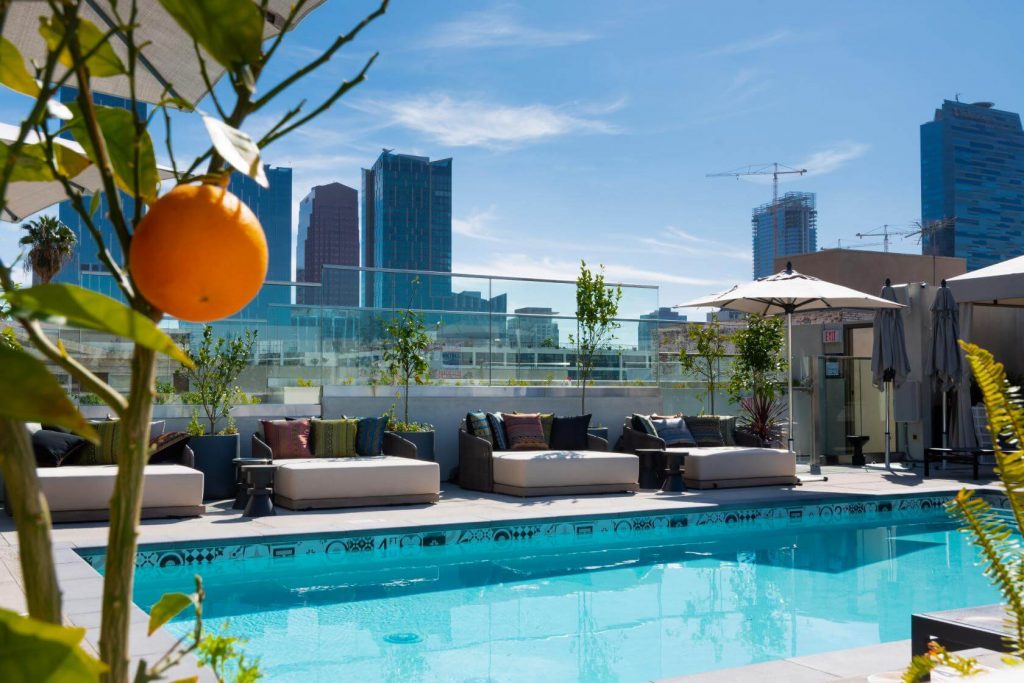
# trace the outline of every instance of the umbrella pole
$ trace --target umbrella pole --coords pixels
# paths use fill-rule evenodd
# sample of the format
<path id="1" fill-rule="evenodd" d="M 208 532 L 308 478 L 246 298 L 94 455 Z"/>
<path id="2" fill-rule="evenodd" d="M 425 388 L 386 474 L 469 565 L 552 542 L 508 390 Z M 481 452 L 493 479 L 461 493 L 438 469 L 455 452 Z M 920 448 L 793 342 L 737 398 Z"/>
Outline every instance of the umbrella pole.
<path id="1" fill-rule="evenodd" d="M 948 392 L 944 390 L 942 393 L 942 448 L 949 448 L 948 439 L 948 426 L 947 403 Z M 945 466 L 945 461 L 942 462 Z"/>
<path id="2" fill-rule="evenodd" d="M 788 448 L 789 452 L 794 453 L 793 422 L 793 379 L 792 362 L 793 358 L 792 347 L 792 311 L 787 311 L 787 348 L 789 359 L 787 371 L 788 383 L 788 430 L 787 434 Z"/>
<path id="3" fill-rule="evenodd" d="M 890 407 L 889 392 L 890 382 L 884 382 L 885 420 L 885 469 L 891 469 L 890 456 Z"/>

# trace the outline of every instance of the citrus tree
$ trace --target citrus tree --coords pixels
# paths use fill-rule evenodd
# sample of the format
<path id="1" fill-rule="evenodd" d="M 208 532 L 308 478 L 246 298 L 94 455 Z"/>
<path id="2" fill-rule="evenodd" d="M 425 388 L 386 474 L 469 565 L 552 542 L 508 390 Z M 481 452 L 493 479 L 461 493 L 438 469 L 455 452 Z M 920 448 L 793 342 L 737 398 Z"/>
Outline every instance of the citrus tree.
<path id="1" fill-rule="evenodd" d="M 426 326 L 421 315 L 411 310 L 406 310 L 397 313 L 392 320 L 384 325 L 384 329 L 388 336 L 386 341 L 382 358 L 389 376 L 396 378 L 403 388 L 403 422 L 396 427 L 400 431 L 416 431 L 415 426 L 410 423 L 408 405 L 410 383 L 422 384 L 429 378 L 429 366 L 426 354 L 430 347 L 431 340 L 426 331 Z"/>
<path id="2" fill-rule="evenodd" d="M 721 383 L 721 360 L 726 357 L 728 336 L 723 333 L 717 314 L 713 314 L 706 325 L 689 325 L 687 331 L 688 340 L 693 346 L 693 352 L 688 348 L 681 349 L 679 353 L 679 361 L 682 370 L 698 375 L 705 383 L 710 414 L 715 416 L 715 392 Z"/>
<path id="3" fill-rule="evenodd" d="M 0 344 L 5 391 L 0 392 L 0 463 L 16 527 L 30 623 L 0 612 L 0 642 L 13 643 L 20 636 L 37 644 L 31 649 L 19 640 L 22 670 L 34 661 L 29 652 L 68 670 L 53 679 L 34 674 L 5 680 L 129 680 L 129 622 L 144 468 L 149 455 L 148 433 L 152 410 L 157 354 L 165 354 L 188 366 L 193 363 L 156 324 L 165 314 L 196 322 L 210 321 L 241 309 L 261 287 L 267 264 L 266 240 L 254 214 L 226 189 L 230 173 L 241 172 L 266 185 L 260 152 L 323 113 L 365 78 L 377 55 L 373 54 L 353 76 L 326 89 L 318 82 L 319 101 L 295 100 L 292 87 L 324 65 L 387 9 L 388 0 L 381 0 L 366 17 L 275 83 L 263 76 L 290 30 L 309 8 L 310 0 L 294 0 L 283 14 L 274 14 L 274 35 L 264 40 L 270 14 L 267 0 L 103 0 L 88 3 L 59 0 L 24 4 L 0 0 L 0 84 L 27 97 L 24 116 L 14 140 L 0 142 L 0 215 L 16 187 L 31 183 L 57 184 L 98 246 L 98 255 L 126 303 L 73 285 L 51 284 L 15 289 L 9 265 L 0 262 L 0 283 L 14 321 L 21 326 L 32 348 L 23 350 Z M 29 434 L 24 423 L 40 421 L 65 427 L 95 442 L 99 437 L 69 398 L 43 360 L 101 399 L 121 422 L 116 483 L 111 499 L 100 629 L 99 662 L 92 662 L 76 645 L 81 636 L 62 632 L 62 603 L 54 565 L 48 508 L 40 491 Z M 129 393 L 123 395 L 46 335 L 39 322 L 47 318 L 133 340 Z M 147 116 L 138 85 L 144 72 L 160 73 L 160 66 L 147 57 L 153 45 L 143 38 L 146 20 L 167 19 L 181 31 L 181 48 L 195 54 L 195 73 L 175 73 L 206 85 L 196 101 L 184 100 L 165 73 L 156 80 L 165 86 Z M 201 118 L 210 138 L 203 151 L 192 159 L 181 159 L 171 134 L 175 120 L 191 112 Z M 151 611 L 151 626 L 157 627 L 199 599 L 198 594 L 165 596 Z M 39 12 L 37 37 L 3 29 L 15 6 Z M 160 128 L 170 169 L 170 189 L 161 198 L 153 132 Z M 93 96 L 97 81 L 119 84 L 127 107 L 101 106 Z M 136 670 L 136 680 L 155 680 L 174 658 L 166 657 Z M 100 177 L 105 203 L 75 180 L 87 169 Z M 107 243 L 94 218 L 102 203 L 113 227 L 113 244 Z M 260 135 L 247 135 L 247 120 L 256 115 L 267 125 Z M 35 59 L 25 60 L 18 44 L 32 40 Z M 58 93 L 65 86 L 75 89 L 74 101 L 60 103 Z M 105 21 L 94 23 L 84 13 L 102 7 Z M 226 82 L 214 88 L 219 72 Z M 74 655 L 62 653 L 73 644 Z"/>

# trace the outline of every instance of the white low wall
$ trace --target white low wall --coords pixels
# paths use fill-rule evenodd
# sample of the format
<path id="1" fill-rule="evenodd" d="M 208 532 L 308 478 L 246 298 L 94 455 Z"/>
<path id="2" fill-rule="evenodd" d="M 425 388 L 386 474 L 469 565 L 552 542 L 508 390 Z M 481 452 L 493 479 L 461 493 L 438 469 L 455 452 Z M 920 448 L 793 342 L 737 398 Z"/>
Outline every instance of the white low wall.
<path id="1" fill-rule="evenodd" d="M 458 462 L 458 427 L 467 412 L 477 410 L 492 412 L 549 412 L 558 415 L 577 415 L 581 412 L 579 390 L 571 387 L 485 387 L 413 386 L 410 392 L 409 411 L 411 420 L 430 423 L 435 426 L 435 457 L 441 468 L 443 478 L 447 479 Z M 609 427 L 610 448 L 620 436 L 624 417 L 634 412 L 649 413 L 662 411 L 661 389 L 654 387 L 592 387 L 587 389 L 586 410 L 593 415 L 591 425 Z M 343 386 L 323 387 L 323 416 L 328 419 L 343 415 L 366 416 L 383 414 L 394 405 L 398 415 L 401 411 L 401 400 L 396 397 L 396 386 Z"/>

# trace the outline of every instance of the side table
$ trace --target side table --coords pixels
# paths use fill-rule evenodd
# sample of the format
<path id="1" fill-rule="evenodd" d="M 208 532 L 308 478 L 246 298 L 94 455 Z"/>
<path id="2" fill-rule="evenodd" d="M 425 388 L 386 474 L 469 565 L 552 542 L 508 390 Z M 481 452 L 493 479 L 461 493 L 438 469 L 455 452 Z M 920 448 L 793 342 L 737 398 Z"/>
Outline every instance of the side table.
<path id="1" fill-rule="evenodd" d="M 258 517 L 275 515 L 272 497 L 274 475 L 278 466 L 274 464 L 251 464 L 241 466 L 243 473 L 247 475 L 250 485 L 248 491 L 249 499 L 243 512 L 244 517 Z"/>
<path id="2" fill-rule="evenodd" d="M 862 466 L 866 465 L 866 460 L 863 451 L 863 447 L 870 438 L 868 435 L 847 435 L 845 440 L 853 447 L 852 466 Z"/>
<path id="3" fill-rule="evenodd" d="M 236 458 L 232 460 L 235 467 L 236 479 L 236 497 L 231 509 L 236 510 L 244 510 L 249 500 L 249 495 L 248 490 L 249 484 L 241 468 L 245 465 L 270 464 L 272 460 L 261 458 Z"/>
<path id="4" fill-rule="evenodd" d="M 661 487 L 661 491 L 665 493 L 678 493 L 686 490 L 683 474 L 684 470 L 682 466 L 688 452 L 676 451 L 665 451 L 666 460 L 665 479 Z"/>
<path id="5" fill-rule="evenodd" d="M 665 467 L 660 463 L 663 460 L 665 451 L 662 449 L 637 449 L 635 452 L 639 459 L 639 479 L 638 484 L 641 489 L 659 489 L 663 481 L 658 470 Z"/>

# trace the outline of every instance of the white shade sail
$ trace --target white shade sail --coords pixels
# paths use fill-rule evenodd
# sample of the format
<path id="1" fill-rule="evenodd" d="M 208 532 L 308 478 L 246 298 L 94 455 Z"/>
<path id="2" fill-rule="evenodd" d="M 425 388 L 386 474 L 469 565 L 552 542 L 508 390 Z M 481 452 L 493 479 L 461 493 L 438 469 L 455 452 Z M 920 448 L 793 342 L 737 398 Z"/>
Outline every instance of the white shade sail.
<path id="1" fill-rule="evenodd" d="M 151 103 L 159 102 L 167 91 L 196 104 L 206 91 L 191 39 L 156 0 L 139 0 L 137 42 L 146 46 L 142 52 L 137 80 L 137 95 L 140 100 Z M 39 18 L 51 14 L 47 2 L 40 0 L 19 0 L 10 4 L 2 34 L 17 47 L 27 62 L 33 59 L 42 64 L 46 57 L 46 46 L 39 32 Z M 91 0 L 80 3 L 79 14 L 105 31 L 116 25 L 111 8 L 112 0 Z M 263 37 L 268 38 L 277 34 L 291 8 L 292 0 L 268 0 Z M 92 79 L 94 91 L 125 98 L 129 97 L 128 80 L 123 76 Z M 223 68 L 204 53 L 211 81 L 215 83 L 223 73 Z M 122 61 L 128 61 L 123 39 L 115 37 L 111 42 Z M 324 0 L 311 0 L 303 6 L 299 20 L 321 4 Z M 122 1 L 120 9 L 126 13 L 128 5 Z"/>
<path id="2" fill-rule="evenodd" d="M 948 279 L 947 284 L 958 304 L 972 303 L 1013 306 L 1024 306 L 1024 255 Z"/>
<path id="3" fill-rule="evenodd" d="M 756 314 L 767 315 L 836 308 L 863 308 L 867 309 L 902 308 L 903 305 L 788 269 L 755 281 L 739 284 L 723 292 L 675 306 L 677 308 L 715 307 Z"/>
<path id="4" fill-rule="evenodd" d="M 0 220 L 18 222 L 30 215 L 67 199 L 63 185 L 55 180 L 46 182 L 14 182 L 7 187 L 6 206 L 0 213 Z M 91 164 L 72 179 L 74 184 L 88 193 L 102 191 L 102 180 L 96 167 Z M 0 141 L 10 143 L 17 139 L 20 127 L 0 122 Z M 74 141 L 58 138 L 55 143 L 83 155 L 84 149 Z M 173 177 L 171 169 L 158 165 L 158 172 L 161 180 Z M 32 144 L 39 141 L 38 135 L 30 132 L 26 142 Z"/>

